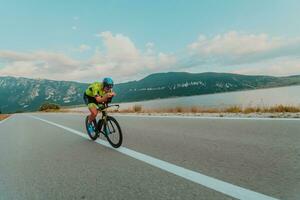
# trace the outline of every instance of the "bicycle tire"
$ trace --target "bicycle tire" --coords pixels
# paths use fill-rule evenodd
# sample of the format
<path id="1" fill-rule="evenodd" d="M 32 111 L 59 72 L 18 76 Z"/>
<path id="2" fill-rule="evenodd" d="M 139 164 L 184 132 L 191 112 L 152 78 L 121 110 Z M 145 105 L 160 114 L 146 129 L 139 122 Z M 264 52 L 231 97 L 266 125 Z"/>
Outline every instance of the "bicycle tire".
<path id="1" fill-rule="evenodd" d="M 87 116 L 85 121 L 86 129 L 87 132 L 90 138 L 94 141 L 99 137 L 99 134 L 97 130 L 95 130 L 95 134 L 93 135 L 91 134 L 88 128 L 88 120 L 89 116 Z M 96 120 L 93 121 L 95 128 L 96 126 Z"/>
<path id="2" fill-rule="evenodd" d="M 110 136 L 114 134 L 116 134 L 116 133 L 112 133 L 107 135 L 105 134 L 104 134 L 108 141 L 112 147 L 117 148 L 121 146 L 123 139 L 122 131 L 120 126 L 118 122 L 115 118 L 111 116 L 107 116 L 107 124 L 113 122 L 116 126 L 117 130 L 118 128 L 118 133 L 119 139 L 115 144 L 115 142 L 111 140 Z M 106 124 L 103 124 L 103 128 L 105 129 L 106 128 Z"/>

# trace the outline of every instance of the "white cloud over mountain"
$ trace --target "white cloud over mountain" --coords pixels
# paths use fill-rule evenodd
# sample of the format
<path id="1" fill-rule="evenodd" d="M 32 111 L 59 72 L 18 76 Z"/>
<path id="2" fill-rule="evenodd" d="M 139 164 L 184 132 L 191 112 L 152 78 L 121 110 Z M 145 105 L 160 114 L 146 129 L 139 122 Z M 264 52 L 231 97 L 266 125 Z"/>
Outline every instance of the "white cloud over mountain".
<path id="1" fill-rule="evenodd" d="M 267 36 L 269 35 L 263 34 L 256 35 L 254 34 L 246 34 L 240 33 L 233 31 L 228 32 L 222 35 L 218 35 L 210 38 L 208 38 L 204 35 L 200 35 L 196 41 L 189 45 L 190 50 L 203 56 L 219 55 L 234 56 L 239 56 L 256 53 L 264 52 L 279 48 L 286 44 L 284 40 L 280 38 L 271 38 Z"/>
<path id="2" fill-rule="evenodd" d="M 280 76 L 293 75 L 299 75 L 300 73 L 300 57 L 281 57 L 277 58 L 274 58 L 274 59 L 256 63 L 251 65 L 252 66 L 243 66 L 242 68 L 232 71 L 235 73 L 245 74 L 250 75 L 255 75 L 259 74 L 270 75 Z"/>
<path id="3" fill-rule="evenodd" d="M 88 59 L 84 60 L 75 59 L 62 53 L 45 51 L 23 52 L 0 50 L 0 76 L 21 76 L 35 78 L 44 78 L 60 80 L 68 80 L 91 81 L 98 80 L 105 76 L 111 76 L 119 81 L 128 80 L 141 77 L 147 74 L 152 73 L 166 71 L 189 71 L 194 72 L 209 71 L 232 72 L 250 74 L 283 75 L 300 74 L 300 38 L 285 38 L 271 37 L 265 34 L 250 34 L 233 31 L 210 37 L 200 35 L 197 40 L 188 45 L 186 50 L 180 53 L 174 54 L 155 51 L 155 43 L 149 42 L 144 45 L 144 49 L 139 49 L 130 38 L 122 34 L 114 34 L 108 31 L 97 34 L 100 40 L 93 53 Z M 90 53 L 93 48 L 87 45 L 83 44 L 76 49 L 78 53 L 89 51 Z M 101 40 L 104 46 L 100 49 Z"/>
<path id="4" fill-rule="evenodd" d="M 34 78 L 44 78 L 60 80 L 82 80 L 86 81 L 91 80 L 98 80 L 102 77 L 107 76 L 112 76 L 120 80 L 126 80 L 139 74 L 146 74 L 154 71 L 171 70 L 172 65 L 175 64 L 176 60 L 175 56 L 166 53 L 156 52 L 149 54 L 148 50 L 145 52 L 137 48 L 130 38 L 120 34 L 113 35 L 111 32 L 103 32 L 99 34 L 104 44 L 104 49 L 97 48 L 94 54 L 91 58 L 84 61 L 78 60 L 67 56 L 61 53 L 40 51 L 34 52 L 20 52 L 0 50 L 0 75 L 5 76 L 22 76 Z M 82 44 L 79 48 L 80 51 L 87 51 L 90 47 Z"/>
<path id="5" fill-rule="evenodd" d="M 194 69 L 203 66 L 217 66 L 220 71 L 226 71 L 231 70 L 232 72 L 273 75 L 279 75 L 300 74 L 300 64 L 299 60 L 300 52 L 300 38 L 287 38 L 271 37 L 266 34 L 249 34 L 233 31 L 211 37 L 207 37 L 204 35 L 200 35 L 196 41 L 188 45 L 188 49 L 189 55 L 182 64 Z M 280 70 L 280 74 L 277 70 Z"/>

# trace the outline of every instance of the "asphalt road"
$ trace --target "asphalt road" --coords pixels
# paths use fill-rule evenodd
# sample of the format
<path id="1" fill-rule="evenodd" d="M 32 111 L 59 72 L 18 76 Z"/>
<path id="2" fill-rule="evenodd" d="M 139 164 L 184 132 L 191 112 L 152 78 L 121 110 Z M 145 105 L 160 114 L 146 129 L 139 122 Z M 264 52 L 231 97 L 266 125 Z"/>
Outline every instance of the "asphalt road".
<path id="1" fill-rule="evenodd" d="M 208 188 L 206 181 L 201 184 L 189 180 L 187 172 L 182 176 L 154 166 L 151 162 L 136 159 L 123 153 L 129 149 L 182 168 L 225 182 L 222 186 L 227 187 L 227 183 L 254 193 L 260 194 L 267 199 L 300 199 L 300 120 L 260 120 L 209 118 L 152 117 L 130 116 L 116 116 L 122 128 L 124 137 L 123 146 L 120 152 L 89 140 L 84 137 L 84 115 L 76 114 L 19 114 L 12 117 L 0 124 L 0 199 L 129 199 L 235 199 L 234 190 L 224 194 L 214 181 Z M 42 121 L 30 116 L 35 116 L 48 121 Z M 76 131 L 83 135 L 75 135 Z M 59 127 L 53 123 L 64 126 Z"/>

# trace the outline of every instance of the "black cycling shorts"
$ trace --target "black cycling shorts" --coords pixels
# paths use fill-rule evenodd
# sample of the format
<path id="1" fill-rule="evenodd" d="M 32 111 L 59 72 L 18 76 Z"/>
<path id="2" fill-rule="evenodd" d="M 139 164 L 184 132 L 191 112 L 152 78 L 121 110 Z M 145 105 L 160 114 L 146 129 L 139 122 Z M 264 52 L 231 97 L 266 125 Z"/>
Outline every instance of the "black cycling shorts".
<path id="1" fill-rule="evenodd" d="M 85 94 L 87 93 L 84 93 L 83 98 L 86 105 L 88 105 L 92 103 L 96 104 L 97 106 L 98 104 L 98 103 L 95 98 L 96 97 L 91 97 L 87 95 Z"/>

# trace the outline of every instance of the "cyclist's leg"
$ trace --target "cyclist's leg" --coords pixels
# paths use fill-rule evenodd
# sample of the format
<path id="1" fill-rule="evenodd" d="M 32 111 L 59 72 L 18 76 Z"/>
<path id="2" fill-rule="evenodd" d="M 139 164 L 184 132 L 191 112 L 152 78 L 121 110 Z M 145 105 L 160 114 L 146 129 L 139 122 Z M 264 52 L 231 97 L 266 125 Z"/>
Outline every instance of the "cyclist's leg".
<path id="1" fill-rule="evenodd" d="M 84 93 L 83 98 L 86 105 L 87 105 L 90 112 L 89 118 L 88 121 L 90 123 L 95 119 L 98 113 L 96 102 L 97 101 L 93 98 L 88 96 Z"/>
<path id="2" fill-rule="evenodd" d="M 94 120 L 97 116 L 98 113 L 97 106 L 95 103 L 89 103 L 88 106 L 89 110 L 91 114 L 89 116 L 89 123 L 93 121 L 94 121 Z"/>

